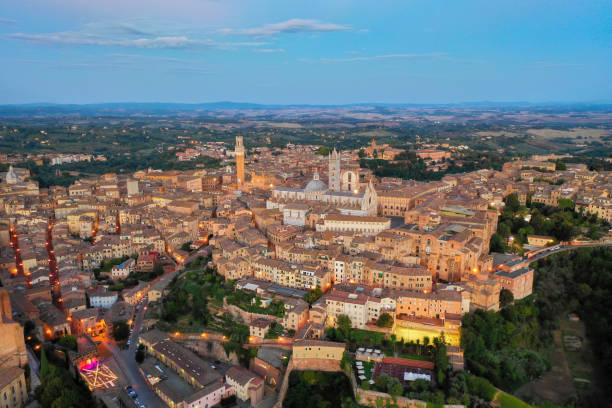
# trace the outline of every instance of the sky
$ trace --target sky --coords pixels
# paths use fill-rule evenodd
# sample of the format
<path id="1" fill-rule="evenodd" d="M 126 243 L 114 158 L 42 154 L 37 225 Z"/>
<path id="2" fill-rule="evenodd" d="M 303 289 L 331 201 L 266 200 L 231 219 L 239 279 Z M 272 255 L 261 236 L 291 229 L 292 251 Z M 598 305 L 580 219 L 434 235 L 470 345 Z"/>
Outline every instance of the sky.
<path id="1" fill-rule="evenodd" d="M 612 1 L 485 0 L 57 0 L 8 0 L 0 2 L 0 104 L 43 103 L 169 102 L 191 103 L 225 101 L 277 104 L 442 103 L 486 101 L 509 102 L 610 102 L 612 98 Z"/>

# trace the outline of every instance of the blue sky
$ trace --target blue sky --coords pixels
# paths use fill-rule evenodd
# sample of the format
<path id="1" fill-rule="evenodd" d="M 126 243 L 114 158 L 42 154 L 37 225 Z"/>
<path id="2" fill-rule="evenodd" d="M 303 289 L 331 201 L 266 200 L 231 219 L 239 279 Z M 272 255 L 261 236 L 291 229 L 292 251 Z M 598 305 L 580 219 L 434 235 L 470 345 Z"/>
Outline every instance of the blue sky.
<path id="1" fill-rule="evenodd" d="M 612 100 L 612 1 L 485 0 L 307 0 L 114 0 L 94 1 L 72 0 L 22 0 L 0 2 L 0 103 L 195 102 L 226 101 L 287 104 L 292 103 L 333 104 L 367 102 L 408 103 L 442 103 L 476 101 L 580 102 Z"/>

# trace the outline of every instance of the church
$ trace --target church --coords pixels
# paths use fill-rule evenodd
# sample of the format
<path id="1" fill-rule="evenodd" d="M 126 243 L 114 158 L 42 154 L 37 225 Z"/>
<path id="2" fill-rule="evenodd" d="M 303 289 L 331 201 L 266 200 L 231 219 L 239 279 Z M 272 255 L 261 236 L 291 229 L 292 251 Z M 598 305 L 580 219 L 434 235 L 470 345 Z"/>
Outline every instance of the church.
<path id="1" fill-rule="evenodd" d="M 303 189 L 296 188 L 278 187 L 273 190 L 271 198 L 266 203 L 267 209 L 280 209 L 283 213 L 286 223 L 297 225 L 305 225 L 302 221 L 309 209 L 309 203 L 319 203 L 333 206 L 342 214 L 360 216 L 375 216 L 377 212 L 377 194 L 371 180 L 360 192 L 358 175 L 354 171 L 341 172 L 341 159 L 335 148 L 329 155 L 329 173 L 328 186 L 320 179 L 318 171 L 314 173 L 313 178 Z"/>

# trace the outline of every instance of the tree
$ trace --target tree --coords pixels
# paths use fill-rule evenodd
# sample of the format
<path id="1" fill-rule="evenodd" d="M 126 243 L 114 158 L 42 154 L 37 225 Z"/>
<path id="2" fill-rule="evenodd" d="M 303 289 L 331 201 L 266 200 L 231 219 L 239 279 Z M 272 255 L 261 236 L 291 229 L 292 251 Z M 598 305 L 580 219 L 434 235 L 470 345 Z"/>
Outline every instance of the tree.
<path id="1" fill-rule="evenodd" d="M 41 347 L 41 365 L 40 367 L 41 377 L 45 377 L 49 371 L 49 365 L 48 361 L 44 347 Z"/>
<path id="2" fill-rule="evenodd" d="M 58 344 L 63 347 L 70 350 L 76 351 L 77 349 L 77 339 L 75 336 L 71 335 L 65 335 L 59 339 Z"/>
<path id="3" fill-rule="evenodd" d="M 387 392 L 394 398 L 403 394 L 403 387 L 397 378 L 389 378 L 388 382 L 387 383 Z"/>
<path id="4" fill-rule="evenodd" d="M 509 305 L 514 301 L 514 297 L 512 291 L 509 290 L 505 288 L 502 288 L 500 292 L 500 308 L 504 308 Z"/>
<path id="5" fill-rule="evenodd" d="M 349 333 L 352 326 L 352 322 L 348 316 L 343 314 L 341 314 L 337 316 L 337 324 L 338 328 L 343 335 L 347 341 L 349 337 Z"/>
<path id="6" fill-rule="evenodd" d="M 113 324 L 113 336 L 116 341 L 123 341 L 128 339 L 130 334 L 130 328 L 126 321 L 118 321 Z"/>
<path id="7" fill-rule="evenodd" d="M 393 318 L 390 314 L 385 312 L 380 315 L 377 321 L 377 326 L 380 327 L 392 327 L 393 325 Z"/>
<path id="8" fill-rule="evenodd" d="M 317 288 L 311 290 L 302 297 L 304 301 L 305 301 L 310 304 L 312 304 L 321 297 L 323 293 L 322 293 L 321 289 L 317 287 Z"/>
<path id="9" fill-rule="evenodd" d="M 387 391 L 387 386 L 389 381 L 389 377 L 388 375 L 383 373 L 376 378 L 375 383 L 375 387 L 378 391 L 385 392 Z"/>
<path id="10" fill-rule="evenodd" d="M 513 194 L 508 195 L 505 200 L 506 207 L 505 208 L 510 211 L 515 212 L 520 208 L 520 203 L 518 199 L 518 197 L 516 193 L 511 193 Z"/>
<path id="11" fill-rule="evenodd" d="M 555 164 L 555 169 L 558 171 L 563 171 L 567 170 L 567 167 L 565 163 L 559 160 L 557 160 Z"/>
<path id="12" fill-rule="evenodd" d="M 152 274 L 153 272 L 154 277 L 157 277 L 163 275 L 164 273 L 163 265 L 161 264 L 162 263 L 156 262 L 153 268 Z"/>
<path id="13" fill-rule="evenodd" d="M 507 245 L 499 234 L 496 233 L 491 236 L 490 247 L 490 252 L 504 253 L 508 250 L 508 246 Z"/>
<path id="14" fill-rule="evenodd" d="M 140 344 L 135 355 L 135 360 L 140 364 L 144 361 L 145 357 L 146 357 L 143 344 Z"/>
<path id="15" fill-rule="evenodd" d="M 565 209 L 574 210 L 575 205 L 574 204 L 573 200 L 565 198 L 559 198 L 558 201 L 558 207 L 561 209 Z"/>
<path id="16" fill-rule="evenodd" d="M 316 155 L 317 154 L 324 156 L 328 156 L 330 153 L 330 148 L 326 146 L 322 146 L 316 151 Z"/>
<path id="17" fill-rule="evenodd" d="M 485 378 L 475 376 L 471 376 L 468 381 L 468 385 L 470 393 L 475 395 L 487 401 L 492 401 L 497 391 L 495 387 Z"/>
<path id="18" fill-rule="evenodd" d="M 437 371 L 438 382 L 441 384 L 444 384 L 446 379 L 446 373 L 448 369 L 449 363 L 446 346 L 442 343 L 436 342 L 436 350 L 434 360 L 434 364 Z"/>

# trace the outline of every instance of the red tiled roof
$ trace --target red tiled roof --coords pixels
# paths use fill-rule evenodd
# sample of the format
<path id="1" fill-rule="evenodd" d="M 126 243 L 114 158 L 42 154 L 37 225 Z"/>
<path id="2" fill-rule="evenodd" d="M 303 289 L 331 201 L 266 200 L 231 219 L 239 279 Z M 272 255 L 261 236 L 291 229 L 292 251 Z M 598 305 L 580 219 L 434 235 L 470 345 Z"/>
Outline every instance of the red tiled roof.
<path id="1" fill-rule="evenodd" d="M 423 369 L 432 370 L 434 369 L 434 363 L 429 361 L 416 360 L 397 357 L 384 357 L 382 361 L 383 364 L 391 364 Z"/>

